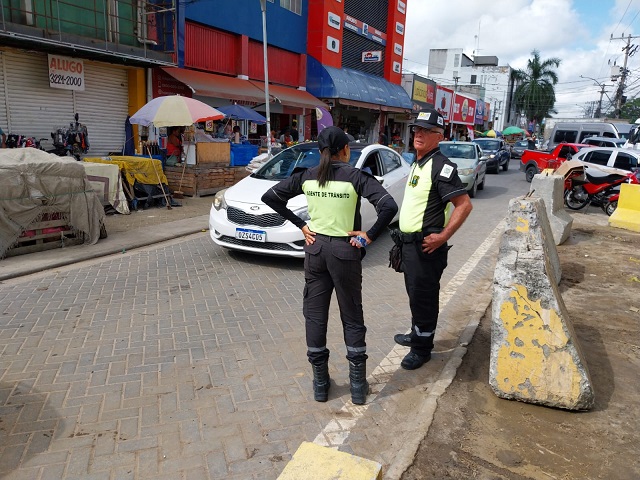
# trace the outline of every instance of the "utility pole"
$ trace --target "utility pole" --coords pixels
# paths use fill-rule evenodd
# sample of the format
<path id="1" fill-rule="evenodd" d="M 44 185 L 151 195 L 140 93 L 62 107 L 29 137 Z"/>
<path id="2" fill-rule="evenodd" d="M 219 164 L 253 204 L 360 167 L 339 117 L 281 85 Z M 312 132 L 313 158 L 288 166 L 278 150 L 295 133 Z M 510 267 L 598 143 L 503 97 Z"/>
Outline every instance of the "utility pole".
<path id="1" fill-rule="evenodd" d="M 600 97 L 598 103 L 598 105 L 595 112 L 595 118 L 600 118 L 601 114 L 602 102 L 603 96 L 605 92 L 605 86 L 603 83 L 601 86 Z"/>
<path id="2" fill-rule="evenodd" d="M 631 45 L 631 39 L 640 37 L 634 37 L 629 34 L 626 38 L 623 33 L 622 36 L 614 38 L 612 33 L 611 36 L 611 40 L 626 40 L 626 45 L 622 49 L 625 53 L 623 68 L 622 69 L 620 82 L 616 91 L 615 100 L 615 113 L 614 111 L 615 118 L 620 118 L 621 110 L 623 102 L 623 96 L 627 74 L 628 73 L 627 68 L 628 57 L 634 54 L 637 48 L 637 47 Z"/>
<path id="3" fill-rule="evenodd" d="M 460 78 L 459 76 L 454 76 L 453 79 L 455 83 L 454 90 L 455 91 L 457 91 L 458 83 L 458 82 Z"/>

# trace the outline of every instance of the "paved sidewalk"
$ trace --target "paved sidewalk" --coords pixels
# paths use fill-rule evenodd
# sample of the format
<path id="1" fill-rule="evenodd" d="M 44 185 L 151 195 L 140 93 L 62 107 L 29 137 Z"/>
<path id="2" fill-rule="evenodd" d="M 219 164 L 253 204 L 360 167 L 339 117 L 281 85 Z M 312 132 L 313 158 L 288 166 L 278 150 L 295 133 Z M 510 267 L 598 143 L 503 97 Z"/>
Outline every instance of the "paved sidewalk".
<path id="1" fill-rule="evenodd" d="M 300 262 L 238 256 L 213 248 L 207 232 L 207 216 L 198 216 L 164 224 L 163 228 L 145 228 L 116 233 L 92 246 L 77 246 L 6 259 L 0 262 L 0 301 L 2 305 L 0 330 L 0 475 L 4 478 L 205 478 L 254 479 L 275 478 L 302 441 L 313 441 L 382 463 L 387 478 L 397 478 L 410 463 L 431 421 L 439 398 L 454 376 L 469 341 L 490 300 L 492 275 L 499 229 L 479 247 L 478 252 L 443 288 L 438 343 L 431 362 L 414 373 L 398 368 L 406 349 L 392 344 L 398 318 L 407 318 L 408 312 L 401 276 L 386 267 L 389 238 L 371 247 L 365 267 L 364 299 L 368 315 L 379 320 L 369 324 L 369 371 L 373 393 L 364 407 L 351 405 L 337 310 L 332 306 L 331 338 L 333 386 L 328 404 L 312 402 L 310 373 L 304 354 L 304 334 L 300 294 L 303 280 Z M 256 287 L 262 289 L 259 296 L 252 295 Z"/>

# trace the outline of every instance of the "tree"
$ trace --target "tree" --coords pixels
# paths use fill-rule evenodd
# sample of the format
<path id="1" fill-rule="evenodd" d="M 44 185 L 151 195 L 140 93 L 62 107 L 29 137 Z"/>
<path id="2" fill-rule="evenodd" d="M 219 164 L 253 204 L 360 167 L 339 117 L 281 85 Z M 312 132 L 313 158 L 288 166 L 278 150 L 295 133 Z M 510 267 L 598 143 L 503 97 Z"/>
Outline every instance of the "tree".
<path id="1" fill-rule="evenodd" d="M 543 119 L 553 113 L 557 113 L 554 109 L 555 99 L 555 89 L 558 79 L 555 69 L 559 67 L 561 60 L 557 58 L 550 58 L 542 61 L 538 50 L 532 50 L 532 58 L 528 61 L 526 70 L 513 70 L 511 74 L 512 80 L 518 84 L 514 94 L 514 103 L 517 111 L 524 112 L 528 120 L 532 120 L 536 123 L 540 123 Z"/>
<path id="2" fill-rule="evenodd" d="M 622 106 L 620 118 L 628 120 L 630 123 L 634 123 L 640 116 L 640 98 L 637 98 L 630 101 L 628 101 Z"/>

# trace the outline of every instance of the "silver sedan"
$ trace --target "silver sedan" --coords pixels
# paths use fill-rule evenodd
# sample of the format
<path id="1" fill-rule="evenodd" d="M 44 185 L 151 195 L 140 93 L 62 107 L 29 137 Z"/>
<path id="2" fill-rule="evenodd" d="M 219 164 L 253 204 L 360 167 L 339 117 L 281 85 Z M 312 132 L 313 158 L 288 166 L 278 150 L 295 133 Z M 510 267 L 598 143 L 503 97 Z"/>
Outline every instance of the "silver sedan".
<path id="1" fill-rule="evenodd" d="M 486 157 L 484 157 L 481 149 L 478 145 L 472 142 L 452 142 L 448 141 L 439 143 L 441 152 L 457 165 L 458 169 L 458 174 L 469 194 L 471 198 L 475 197 L 477 190 L 484 190 L 486 171 Z"/>

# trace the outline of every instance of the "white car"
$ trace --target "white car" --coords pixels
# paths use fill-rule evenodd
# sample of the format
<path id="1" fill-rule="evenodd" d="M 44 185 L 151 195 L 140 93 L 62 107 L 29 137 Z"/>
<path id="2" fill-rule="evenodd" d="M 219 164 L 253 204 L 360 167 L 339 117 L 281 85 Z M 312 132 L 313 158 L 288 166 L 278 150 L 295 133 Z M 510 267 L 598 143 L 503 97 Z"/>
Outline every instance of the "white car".
<path id="1" fill-rule="evenodd" d="M 439 143 L 440 150 L 451 162 L 455 163 L 458 168 L 458 174 L 462 182 L 470 197 L 474 198 L 478 190 L 483 190 L 485 185 L 486 169 L 486 159 L 480 147 L 473 142 L 460 142 L 444 141 Z"/>
<path id="2" fill-rule="evenodd" d="M 281 180 L 290 176 L 295 168 L 309 168 L 319 164 L 320 155 L 316 141 L 295 145 L 280 152 L 256 171 L 233 186 L 217 193 L 214 199 L 209 218 L 210 236 L 215 243 L 226 248 L 260 254 L 304 258 L 304 238 L 301 230 L 268 207 L 261 200 L 262 195 L 270 188 Z M 379 144 L 370 145 L 350 142 L 351 157 L 349 163 L 357 168 L 364 169 L 376 177 L 400 207 L 410 169 L 409 165 L 393 150 Z M 377 217 L 375 209 L 364 197 L 361 203 L 362 229 L 366 230 L 374 224 Z M 288 207 L 303 219 L 308 220 L 307 203 L 304 195 L 300 195 L 289 200 Z"/>
<path id="3" fill-rule="evenodd" d="M 572 160 L 578 160 L 584 163 L 587 168 L 594 167 L 589 169 L 589 174 L 596 176 L 603 176 L 609 173 L 619 173 L 614 170 L 622 170 L 627 173 L 636 170 L 640 165 L 640 151 L 626 148 L 602 147 L 593 147 L 591 148 L 585 148 L 581 150 L 572 157 Z"/>

